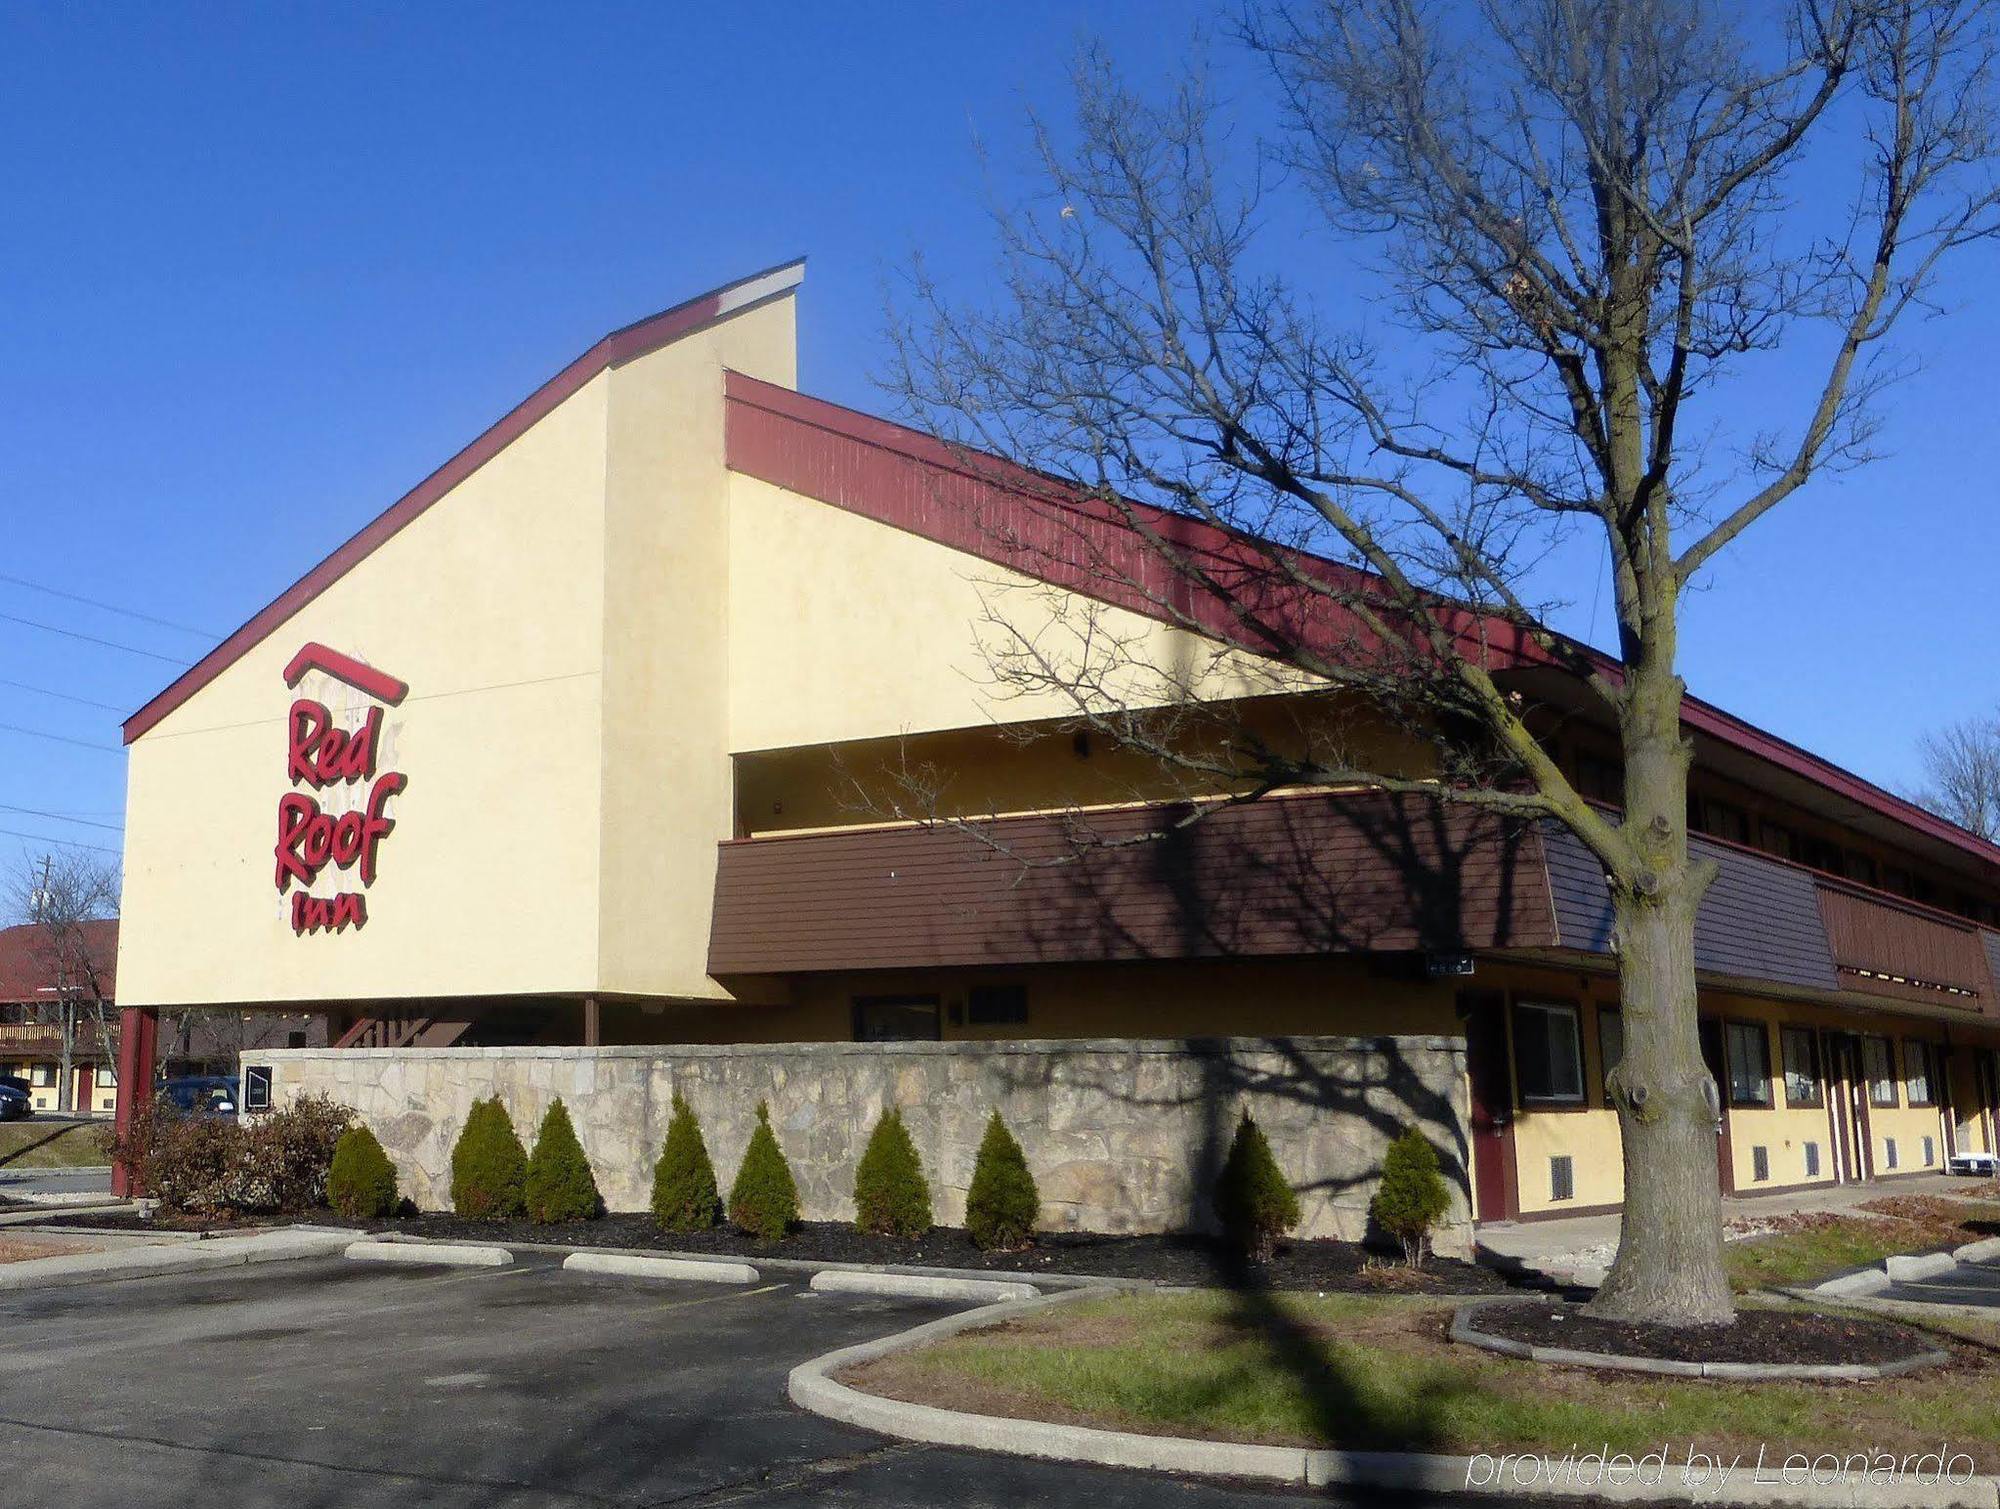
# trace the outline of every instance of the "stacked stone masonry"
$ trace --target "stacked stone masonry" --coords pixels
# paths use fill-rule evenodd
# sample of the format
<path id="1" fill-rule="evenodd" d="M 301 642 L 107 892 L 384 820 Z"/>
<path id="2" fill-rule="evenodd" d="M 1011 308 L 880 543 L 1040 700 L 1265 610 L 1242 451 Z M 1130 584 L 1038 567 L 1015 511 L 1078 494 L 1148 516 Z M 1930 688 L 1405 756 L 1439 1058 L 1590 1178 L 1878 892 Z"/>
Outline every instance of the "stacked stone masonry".
<path id="1" fill-rule="evenodd" d="M 851 1220 L 853 1169 L 883 1108 L 900 1106 L 925 1163 L 940 1223 L 958 1225 L 985 1119 L 996 1104 L 1021 1142 L 1041 1190 L 1045 1228 L 1121 1233 L 1172 1231 L 1208 1225 L 1207 1193 L 1244 1107 L 1259 1121 L 1302 1201 L 1301 1235 L 1360 1240 L 1387 1143 L 1412 1122 L 1433 1138 L 1454 1189 L 1453 1207 L 1436 1241 L 1441 1254 L 1470 1254 L 1464 1041 L 1446 1036 L 1072 1041 L 259 1051 L 243 1061 L 270 1066 L 276 1106 L 316 1090 L 356 1110 L 395 1161 L 404 1192 L 424 1209 L 448 1207 L 450 1150 L 473 1101 L 497 1093 L 527 1141 L 553 1098 L 566 1101 L 610 1210 L 644 1210 L 675 1091 L 694 1107 L 725 1188 L 741 1157 L 762 1099 L 796 1175 L 807 1220 Z"/>

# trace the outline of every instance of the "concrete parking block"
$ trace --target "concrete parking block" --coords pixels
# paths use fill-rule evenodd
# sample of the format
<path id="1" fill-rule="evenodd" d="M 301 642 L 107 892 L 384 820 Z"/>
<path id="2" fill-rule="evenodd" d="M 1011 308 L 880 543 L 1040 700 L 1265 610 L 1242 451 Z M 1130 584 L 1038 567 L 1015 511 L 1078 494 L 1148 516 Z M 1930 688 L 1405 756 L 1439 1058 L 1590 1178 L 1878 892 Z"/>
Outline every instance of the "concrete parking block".
<path id="1" fill-rule="evenodd" d="M 363 1241 L 349 1242 L 342 1250 L 345 1257 L 352 1260 L 424 1265 L 501 1267 L 514 1263 L 513 1253 L 502 1248 L 463 1244 Z"/>
<path id="2" fill-rule="evenodd" d="M 1983 1263 L 2000 1260 L 2000 1235 L 1966 1244 L 1952 1250 L 1951 1257 L 1959 1263 Z"/>
<path id="3" fill-rule="evenodd" d="M 904 1298 L 970 1302 L 988 1304 L 1039 1298 L 1040 1290 L 1027 1283 L 843 1270 L 824 1270 L 814 1275 L 809 1284 L 813 1291 Z"/>
<path id="4" fill-rule="evenodd" d="M 1930 1278 L 1948 1273 L 1957 1265 L 1954 1256 L 1948 1252 L 1917 1255 L 1897 1255 L 1886 1258 L 1883 1265 L 1886 1276 L 1892 1282 L 1905 1282 Z"/>
<path id="5" fill-rule="evenodd" d="M 214 1268 L 333 1255 L 351 1240 L 351 1233 L 287 1231 L 282 1230 L 241 1237 L 134 1247 L 56 1256 L 0 1265 L 0 1292 L 56 1287 L 103 1281 L 195 1272 Z"/>
<path id="6" fill-rule="evenodd" d="M 733 1284 L 757 1284 L 761 1276 L 756 1268 L 743 1263 L 645 1256 L 614 1253 L 574 1252 L 561 1264 L 565 1271 L 628 1277 Z"/>

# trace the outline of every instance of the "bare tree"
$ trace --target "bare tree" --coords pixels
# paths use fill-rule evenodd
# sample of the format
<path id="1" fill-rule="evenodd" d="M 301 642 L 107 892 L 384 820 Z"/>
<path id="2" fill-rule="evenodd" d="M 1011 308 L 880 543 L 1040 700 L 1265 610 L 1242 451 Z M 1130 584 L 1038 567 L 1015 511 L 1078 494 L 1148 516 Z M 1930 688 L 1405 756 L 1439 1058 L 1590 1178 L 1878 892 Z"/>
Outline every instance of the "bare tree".
<path id="1" fill-rule="evenodd" d="M 1932 812 L 1991 841 L 2000 842 L 2000 717 L 1955 722 L 1919 739 L 1918 752 L 1925 778 L 1912 797 Z"/>
<path id="2" fill-rule="evenodd" d="M 94 1050 L 114 1062 L 117 1054 L 117 1020 L 110 994 L 109 971 L 115 962 L 96 947 L 89 924 L 118 917 L 120 878 L 116 863 L 79 849 L 63 848 L 41 856 L 23 856 L 9 878 L 10 910 L 36 930 L 33 951 L 48 998 L 28 1008 L 33 1019 L 59 1027 L 58 1109 L 72 1110 L 74 1064 L 85 1028 Z"/>
<path id="3" fill-rule="evenodd" d="M 1076 720 L 1160 756 L 1242 801 L 1298 783 L 1414 790 L 1569 827 L 1602 864 L 1613 900 L 1627 1047 L 1611 1088 L 1623 1131 L 1625 1231 L 1598 1313 L 1690 1326 L 1731 1320 L 1714 1165 L 1718 1098 L 1698 1047 L 1693 923 L 1714 868 L 1689 856 L 1677 625 L 1682 596 L 1717 554 L 1817 476 L 1870 459 L 1878 395 L 1899 369 L 1876 355 L 1948 257 L 1997 229 L 1991 12 L 1971 0 L 1810 0 L 1742 8 L 1694 0 L 1306 0 L 1249 12 L 1239 30 L 1286 123 L 1276 145 L 1242 143 L 1198 75 L 1159 100 L 1128 87 L 1096 52 L 1077 66 L 1075 129 L 1035 124 L 1041 192 L 997 214 L 1003 292 L 990 303 L 951 300 L 917 268 L 890 378 L 910 415 L 952 444 L 1026 466 L 1008 485 L 1044 489 L 1061 524 L 1008 541 L 1019 558 L 1083 563 L 1102 597 L 1135 602 L 1219 646 L 1204 664 L 1152 667 L 1088 615 L 1054 620 L 994 601 L 988 654 L 1004 686 L 1066 695 Z M 1390 710 L 1438 755 L 1429 779 L 1341 740 L 1250 738 L 1196 708 L 1234 656 Z M 1525 664 L 1560 668 L 1582 683 L 1623 744 L 1623 819 L 1593 809 L 1563 775 L 1508 671 Z M 1543 626 L 1558 597 L 1587 595 L 1555 547 L 1576 532 L 1602 549 L 1619 638 L 1616 653 L 1592 652 Z M 1780 345 L 1788 353 L 1761 396 L 1794 422 L 1722 456 L 1731 377 Z M 1808 165 L 1849 185 L 1832 216 L 1795 202 L 1796 175 Z M 1108 518 L 1145 542 L 1142 570 L 1100 548 Z M 1777 385 L 1802 359 L 1819 365 L 1803 392 Z M 1307 284 L 1338 270 L 1338 300 L 1315 300 Z"/>

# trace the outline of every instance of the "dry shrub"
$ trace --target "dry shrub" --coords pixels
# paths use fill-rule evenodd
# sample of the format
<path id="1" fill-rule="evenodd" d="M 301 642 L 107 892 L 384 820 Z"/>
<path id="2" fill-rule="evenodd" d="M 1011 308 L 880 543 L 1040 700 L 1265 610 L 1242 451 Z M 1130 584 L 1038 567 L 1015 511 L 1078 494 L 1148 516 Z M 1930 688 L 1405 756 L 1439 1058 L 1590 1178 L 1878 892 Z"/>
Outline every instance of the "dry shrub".
<path id="1" fill-rule="evenodd" d="M 205 1217 L 299 1212 L 323 1207 L 335 1146 L 352 1120 L 352 1111 L 319 1094 L 307 1094 L 287 1108 L 251 1119 L 184 1113 L 157 1096 L 147 1103 L 124 1134 L 113 1138 L 113 1157 L 132 1166 L 140 1186 L 170 1213 Z"/>

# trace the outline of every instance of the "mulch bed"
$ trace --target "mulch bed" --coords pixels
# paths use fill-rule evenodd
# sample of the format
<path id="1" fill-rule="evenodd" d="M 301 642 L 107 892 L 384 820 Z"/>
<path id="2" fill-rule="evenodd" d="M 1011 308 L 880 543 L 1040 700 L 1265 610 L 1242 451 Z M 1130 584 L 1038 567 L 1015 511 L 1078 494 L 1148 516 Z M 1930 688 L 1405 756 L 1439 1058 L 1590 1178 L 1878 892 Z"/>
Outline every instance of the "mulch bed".
<path id="1" fill-rule="evenodd" d="M 370 1231 L 439 1239 L 583 1247 L 646 1249 L 730 1256 L 1123 1278 L 1180 1286 L 1239 1284 L 1288 1290 L 1476 1296 L 1511 1292 L 1516 1286 L 1486 1267 L 1435 1257 L 1417 1272 L 1348 1243 L 1319 1240 L 1281 1243 L 1269 1264 L 1244 1266 L 1214 1241 L 1193 1235 L 1111 1235 L 1046 1232 L 1028 1250 L 982 1252 L 961 1228 L 936 1228 L 923 1239 L 905 1240 L 862 1233 L 846 1223 L 804 1222 L 779 1244 L 763 1244 L 728 1228 L 696 1233 L 666 1233 L 648 1214 L 609 1214 L 595 1221 L 536 1226 L 523 1220 L 478 1221 L 432 1212 L 354 1224 L 326 1210 L 287 1218 L 209 1219 L 142 1218 L 130 1213 L 69 1217 L 53 1215 L 46 1225 L 125 1230 L 236 1229 L 296 1221 L 361 1226 Z"/>
<path id="2" fill-rule="evenodd" d="M 1534 1345 L 1641 1358 L 1687 1362 L 1838 1365 L 1889 1363 L 1937 1348 L 1936 1340 L 1894 1324 L 1797 1311 L 1741 1310 L 1732 1326 L 1683 1328 L 1600 1320 L 1573 1305 L 1535 1302 L 1487 1307 L 1472 1322 L 1478 1331 Z"/>
<path id="3" fill-rule="evenodd" d="M 482 1222 L 433 1212 L 366 1224 L 372 1229 L 436 1238 L 603 1247 L 645 1248 L 720 1255 L 1018 1272 L 1092 1275 L 1191 1286 L 1241 1282 L 1269 1288 L 1325 1291 L 1479 1295 L 1509 1292 L 1506 1279 L 1480 1266 L 1434 1257 L 1419 1274 L 1374 1257 L 1355 1244 L 1319 1240 L 1281 1243 L 1271 1263 L 1244 1268 L 1215 1242 L 1196 1236 L 1045 1233 L 1028 1250 L 1007 1252 L 982 1252 L 961 1228 L 937 1228 L 922 1239 L 906 1240 L 863 1233 L 845 1223 L 807 1222 L 778 1244 L 762 1244 L 728 1228 L 696 1233 L 666 1233 L 646 1214 L 612 1214 L 595 1221 L 537 1227 L 524 1221 Z"/>

